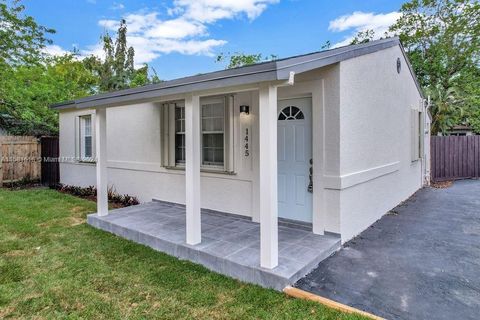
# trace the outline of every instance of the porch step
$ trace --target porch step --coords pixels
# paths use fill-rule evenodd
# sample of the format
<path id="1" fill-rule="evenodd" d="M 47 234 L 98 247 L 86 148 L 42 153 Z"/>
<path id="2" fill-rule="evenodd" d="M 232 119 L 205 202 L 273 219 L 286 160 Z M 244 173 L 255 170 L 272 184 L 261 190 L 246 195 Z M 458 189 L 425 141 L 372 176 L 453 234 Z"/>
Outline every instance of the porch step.
<path id="1" fill-rule="evenodd" d="M 88 224 L 97 228 L 179 258 L 201 264 L 211 270 L 240 280 L 279 290 L 294 283 L 314 269 L 320 262 L 332 254 L 340 248 L 340 238 L 332 235 L 319 236 L 307 231 L 291 227 L 279 226 L 279 266 L 273 269 L 260 268 L 259 225 L 243 218 L 221 215 L 202 211 L 202 243 L 194 246 L 185 243 L 185 209 L 177 205 L 158 202 L 150 202 L 144 204 L 110 211 L 109 215 L 100 217 L 96 214 L 92 214 L 87 217 Z"/>

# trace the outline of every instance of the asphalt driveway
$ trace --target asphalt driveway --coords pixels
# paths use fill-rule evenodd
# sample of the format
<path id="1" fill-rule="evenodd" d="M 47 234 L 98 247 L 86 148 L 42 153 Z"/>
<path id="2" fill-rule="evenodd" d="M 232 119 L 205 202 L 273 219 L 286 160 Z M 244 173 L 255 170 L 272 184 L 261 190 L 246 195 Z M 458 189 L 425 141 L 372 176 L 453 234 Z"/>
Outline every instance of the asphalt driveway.
<path id="1" fill-rule="evenodd" d="M 346 244 L 344 248 L 333 256 L 325 260 L 309 275 L 297 282 L 296 287 L 372 313 L 388 319 L 480 319 L 480 180 L 457 181 L 451 188 L 443 189 L 424 188 L 403 204 L 381 219 L 355 239 Z"/>

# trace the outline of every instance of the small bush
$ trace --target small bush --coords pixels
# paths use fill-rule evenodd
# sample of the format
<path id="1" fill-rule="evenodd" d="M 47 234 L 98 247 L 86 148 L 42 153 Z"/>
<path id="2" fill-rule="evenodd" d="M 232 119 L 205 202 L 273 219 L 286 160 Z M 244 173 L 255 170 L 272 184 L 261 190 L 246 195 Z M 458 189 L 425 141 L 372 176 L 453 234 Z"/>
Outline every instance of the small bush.
<path id="1" fill-rule="evenodd" d="M 96 200 L 96 187 L 92 186 L 84 187 L 60 184 L 56 184 L 49 187 L 61 192 L 73 195 L 78 197 L 85 198 L 92 200 Z M 108 198 L 110 202 L 119 206 L 125 207 L 139 204 L 139 200 L 134 196 L 127 195 L 122 195 L 116 192 L 112 185 L 108 190 Z"/>
<path id="2" fill-rule="evenodd" d="M 4 187 L 8 187 L 11 189 L 19 190 L 22 189 L 26 189 L 40 186 L 40 180 L 38 179 L 33 179 L 28 175 L 17 181 L 9 182 L 4 182 L 3 185 Z M 0 182 L 0 187 L 2 187 L 2 185 Z"/>

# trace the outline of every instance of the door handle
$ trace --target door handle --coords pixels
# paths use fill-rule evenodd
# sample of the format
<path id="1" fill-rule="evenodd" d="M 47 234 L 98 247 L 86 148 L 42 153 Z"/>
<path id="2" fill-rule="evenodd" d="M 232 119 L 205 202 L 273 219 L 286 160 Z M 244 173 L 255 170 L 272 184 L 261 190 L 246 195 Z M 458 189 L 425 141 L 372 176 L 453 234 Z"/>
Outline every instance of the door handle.
<path id="1" fill-rule="evenodd" d="M 309 161 L 310 165 L 309 170 L 309 183 L 308 185 L 307 190 L 309 193 L 313 193 L 313 159 L 310 159 Z"/>

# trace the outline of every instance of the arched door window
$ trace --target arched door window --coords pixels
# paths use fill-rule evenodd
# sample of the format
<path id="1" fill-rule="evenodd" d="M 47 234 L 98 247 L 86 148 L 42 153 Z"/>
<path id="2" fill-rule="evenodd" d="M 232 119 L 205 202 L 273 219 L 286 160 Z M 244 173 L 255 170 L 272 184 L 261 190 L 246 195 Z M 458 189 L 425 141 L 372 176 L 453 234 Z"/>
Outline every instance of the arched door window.
<path id="1" fill-rule="evenodd" d="M 300 120 L 304 119 L 304 115 L 302 111 L 297 107 L 293 106 L 286 106 L 280 113 L 278 117 L 278 120 Z"/>

